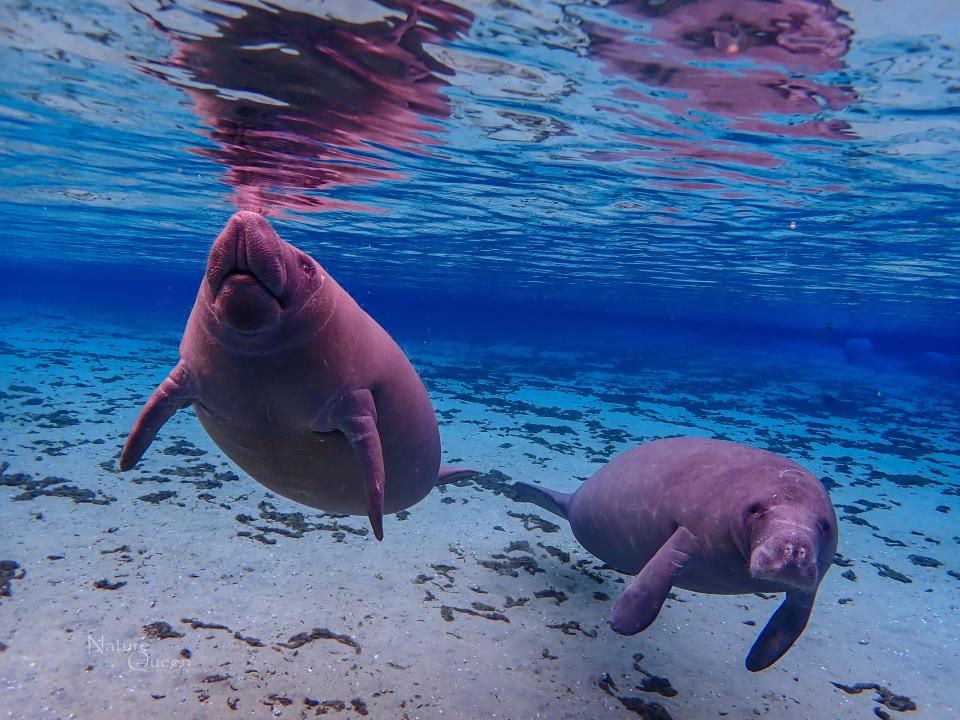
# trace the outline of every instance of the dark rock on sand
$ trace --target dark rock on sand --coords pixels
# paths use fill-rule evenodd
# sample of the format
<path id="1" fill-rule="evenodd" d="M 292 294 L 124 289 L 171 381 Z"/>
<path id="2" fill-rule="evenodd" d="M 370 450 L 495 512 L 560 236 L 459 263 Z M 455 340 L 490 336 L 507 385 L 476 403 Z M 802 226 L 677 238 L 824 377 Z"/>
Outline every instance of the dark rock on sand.
<path id="1" fill-rule="evenodd" d="M 621 696 L 617 694 L 617 687 L 608 673 L 604 673 L 598 680 L 598 686 L 605 692 L 620 701 L 624 707 L 639 715 L 644 720 L 673 720 L 672 716 L 663 705 L 655 702 L 649 702 L 636 697 L 628 696 Z"/>
<path id="2" fill-rule="evenodd" d="M 870 564 L 877 568 L 878 573 L 881 577 L 885 577 L 904 583 L 912 583 L 912 579 L 905 575 L 891 568 L 888 565 L 881 563 L 874 562 Z"/>
<path id="3" fill-rule="evenodd" d="M 312 631 L 299 633 L 290 637 L 286 642 L 281 643 L 277 643 L 278 646 L 290 649 L 297 649 L 310 642 L 322 639 L 333 640 L 339 643 L 353 648 L 356 654 L 361 654 L 361 647 L 359 643 L 348 635 L 335 633 L 326 628 L 314 628 Z"/>
<path id="4" fill-rule="evenodd" d="M 481 617 L 489 620 L 500 621 L 508 623 L 510 622 L 509 618 L 502 613 L 493 610 L 487 611 L 476 610 L 471 608 L 460 608 L 445 605 L 441 607 L 441 617 L 446 621 L 451 623 L 454 619 L 454 612 Z M 483 605 L 478 602 L 473 605 Z"/>
<path id="5" fill-rule="evenodd" d="M 192 618 L 181 618 L 181 622 L 188 625 L 193 629 L 203 629 L 222 630 L 230 632 L 230 627 L 220 624 L 208 623 Z"/>
<path id="6" fill-rule="evenodd" d="M 898 712 L 904 712 L 917 710 L 917 705 L 909 697 L 895 694 L 888 688 L 876 683 L 860 683 L 850 686 L 835 682 L 830 683 L 841 690 L 850 694 L 858 694 L 866 690 L 871 690 L 877 693 L 875 701 Z"/>
<path id="7" fill-rule="evenodd" d="M 145 625 L 142 629 L 145 637 L 153 639 L 164 639 L 184 637 L 184 634 L 174 630 L 169 623 L 162 621 L 158 621 Z"/>
<path id="8" fill-rule="evenodd" d="M 126 585 L 127 581 L 122 581 L 112 582 L 106 579 L 94 581 L 93 586 L 98 589 L 111 590 L 116 590 Z"/>
<path id="9" fill-rule="evenodd" d="M 26 576 L 25 570 L 21 568 L 18 562 L 10 560 L 0 560 L 0 597 L 11 597 L 11 580 L 19 580 Z"/>
<path id="10" fill-rule="evenodd" d="M 534 592 L 534 596 L 539 599 L 542 598 L 553 598 L 558 606 L 568 599 L 567 595 L 563 592 L 551 587 L 543 590 Z"/>
<path id="11" fill-rule="evenodd" d="M 177 492 L 168 490 L 166 491 L 159 491 L 142 496 L 137 499 L 153 504 L 156 504 L 176 496 Z"/>
<path id="12" fill-rule="evenodd" d="M 511 557 L 501 554 L 496 554 L 491 556 L 492 560 L 484 560 L 478 561 L 482 566 L 495 571 L 500 575 L 515 577 L 519 577 L 518 569 L 522 569 L 531 575 L 539 573 L 545 572 L 532 557 L 523 556 L 519 557 Z"/>
<path id="13" fill-rule="evenodd" d="M 636 688 L 646 692 L 650 692 L 660 694 L 666 697 L 675 697 L 679 692 L 672 685 L 669 679 L 665 677 L 654 675 L 640 666 L 640 662 L 644 659 L 644 655 L 640 653 L 633 654 L 633 668 L 644 675 L 644 679 Z"/>
<path id="14" fill-rule="evenodd" d="M 555 624 L 550 624 L 546 626 L 548 628 L 558 630 L 567 635 L 574 635 L 579 633 L 587 637 L 593 638 L 597 637 L 598 631 L 595 629 L 591 631 L 584 630 L 580 625 L 578 621 L 567 621 L 567 622 Z"/>
<path id="15" fill-rule="evenodd" d="M 907 557 L 913 564 L 921 567 L 938 568 L 942 566 L 942 562 L 932 557 L 912 554 Z"/>
<path id="16" fill-rule="evenodd" d="M 544 519 L 536 514 L 528 513 L 519 513 L 511 511 L 507 511 L 507 515 L 522 520 L 526 530 L 538 529 L 546 533 L 553 533 L 560 531 L 560 526 Z"/>

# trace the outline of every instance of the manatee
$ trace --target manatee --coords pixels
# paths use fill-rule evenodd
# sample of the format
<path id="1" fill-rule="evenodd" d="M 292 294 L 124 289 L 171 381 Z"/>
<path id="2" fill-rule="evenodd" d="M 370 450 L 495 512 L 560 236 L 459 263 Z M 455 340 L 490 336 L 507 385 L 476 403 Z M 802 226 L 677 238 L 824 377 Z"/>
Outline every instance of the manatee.
<path id="1" fill-rule="evenodd" d="M 839 538 L 836 514 L 823 485 L 814 475 L 785 457 L 757 448 L 721 440 L 679 437 L 648 442 L 617 456 L 584 482 L 574 494 L 566 494 L 524 483 L 514 484 L 517 500 L 531 502 L 568 520 L 575 537 L 587 550 L 619 572 L 636 576 L 616 601 L 609 623 L 615 632 L 630 636 L 652 625 L 672 587 L 713 594 L 786 593 L 785 599 L 759 636 L 745 661 L 750 671 L 764 670 L 783 656 L 805 629 L 819 585 L 832 562 Z"/>
<path id="2" fill-rule="evenodd" d="M 236 212 L 213 244 L 202 281 L 180 345 L 178 363 L 146 402 L 122 450 L 119 467 L 127 471 L 139 461 L 159 430 L 177 410 L 191 406 L 213 442 L 245 472 L 272 491 L 307 506 L 335 513 L 368 515 L 376 539 L 383 539 L 382 515 L 406 509 L 423 499 L 435 484 L 478 474 L 469 469 L 440 467 L 440 440 L 434 408 L 420 377 L 397 344 L 312 257 L 283 241 L 259 213 Z"/>

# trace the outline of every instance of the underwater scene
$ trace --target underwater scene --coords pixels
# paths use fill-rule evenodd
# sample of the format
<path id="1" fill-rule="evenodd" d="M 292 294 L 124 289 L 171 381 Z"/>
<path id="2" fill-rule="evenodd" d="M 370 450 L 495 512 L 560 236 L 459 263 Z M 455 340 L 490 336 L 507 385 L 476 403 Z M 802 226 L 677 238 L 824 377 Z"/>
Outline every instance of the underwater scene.
<path id="1" fill-rule="evenodd" d="M 0 718 L 367 718 L 912 720 L 960 718 L 960 21 L 950 0 L 2 0 L 0 21 Z"/>

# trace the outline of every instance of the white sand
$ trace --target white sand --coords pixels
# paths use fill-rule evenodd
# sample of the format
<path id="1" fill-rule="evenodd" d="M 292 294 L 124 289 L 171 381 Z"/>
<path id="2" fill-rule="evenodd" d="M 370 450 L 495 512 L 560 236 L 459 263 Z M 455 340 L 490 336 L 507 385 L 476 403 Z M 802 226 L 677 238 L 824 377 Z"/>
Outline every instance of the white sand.
<path id="1" fill-rule="evenodd" d="M 115 456 L 142 402 L 175 361 L 177 332 L 165 327 L 149 337 L 136 328 L 75 320 L 4 315 L 0 455 L 12 473 L 62 477 L 116 501 L 102 506 L 54 496 L 12 502 L 22 488 L 0 487 L 0 559 L 18 561 L 27 575 L 11 581 L 12 597 L 0 599 L 1 716 L 16 718 L 314 717 L 304 699 L 345 701 L 346 710 L 320 706 L 331 717 L 359 717 L 349 701 L 361 697 L 373 718 L 637 718 L 597 683 L 608 672 L 622 694 L 663 704 L 675 718 L 873 718 L 873 692 L 849 696 L 830 683 L 877 682 L 914 699 L 920 710 L 894 717 L 952 718 L 960 715 L 959 581 L 945 572 L 960 569 L 957 497 L 941 495 L 944 485 L 909 490 L 884 482 L 874 487 L 850 486 L 873 468 L 958 483 L 958 391 L 922 378 L 846 367 L 831 352 L 799 362 L 787 349 L 754 359 L 757 367 L 745 373 L 739 360 L 716 355 L 665 364 L 645 358 L 628 378 L 567 353 L 540 354 L 520 348 L 410 343 L 443 418 L 444 457 L 570 491 L 605 458 L 641 439 L 684 433 L 715 434 L 768 446 L 770 438 L 798 450 L 790 456 L 843 484 L 832 496 L 839 505 L 866 499 L 887 505 L 858 515 L 908 547 L 889 547 L 868 528 L 841 521 L 841 553 L 853 561 L 857 582 L 844 579 L 836 566 L 824 581 L 810 627 L 786 657 L 768 671 L 753 675 L 743 668 L 744 656 L 779 600 L 706 596 L 680 591 L 648 632 L 632 638 L 617 637 L 605 624 L 613 600 L 594 600 L 596 590 L 615 598 L 622 587 L 617 574 L 604 570 L 600 584 L 570 567 L 587 556 L 565 526 L 555 533 L 529 530 L 507 512 L 547 514 L 473 486 L 432 493 L 403 521 L 387 518 L 385 542 L 347 533 L 342 543 L 325 530 L 294 538 L 268 532 L 272 546 L 236 534 L 254 529 L 234 519 L 241 513 L 257 518 L 250 525 L 283 527 L 259 516 L 258 503 L 267 497 L 280 513 L 307 510 L 270 494 L 246 476 L 213 489 L 198 488 L 173 474 L 168 483 L 131 482 L 169 469 L 211 462 L 218 472 L 232 468 L 185 410 L 163 430 L 138 469 L 121 476 L 100 466 Z M 818 415 L 809 447 L 810 427 L 780 411 L 791 396 L 820 406 L 823 389 L 856 404 L 852 418 Z M 509 577 L 479 565 L 514 541 L 528 541 L 543 572 Z M 896 438 L 886 450 L 864 445 L 892 428 L 924 438 L 940 451 L 912 459 Z M 679 693 L 670 699 L 633 688 L 644 676 L 632 667 L 637 652 L 644 670 L 667 677 Z M 353 637 L 363 650 L 321 638 L 293 650 L 276 644 L 317 627 Z M 510 623 L 457 613 L 451 623 L 441 617 L 441 605 L 468 608 L 477 601 L 506 614 Z M 63 408 L 76 413 L 77 425 L 49 429 L 30 416 Z M 143 626 L 164 620 L 184 637 L 145 641 Z M 161 452 L 181 437 L 207 453 L 199 459 Z M 914 579 L 910 585 L 879 576 L 870 562 L 885 563 Z M 915 567 L 907 555 L 929 555 L 946 563 L 940 568 Z M 545 627 L 574 620 L 596 638 Z M 183 617 L 228 626 L 230 630 L 191 629 Z M 137 498 L 165 489 L 178 495 L 153 505 Z M 568 595 L 563 604 L 533 594 L 550 586 Z M 537 542 L 570 552 L 569 565 L 546 553 Z M 523 427 L 525 423 L 571 428 L 569 435 Z M 127 582 L 117 590 L 94 589 L 99 579 Z M 553 409 L 585 411 L 580 419 L 558 419 Z M 530 403 L 531 408 L 491 405 L 491 398 Z M 506 596 L 530 598 L 525 605 L 504 609 Z M 839 456 L 850 456 L 850 476 L 836 469 Z M 265 643 L 257 649 L 234 637 L 234 631 Z M 452 586 L 432 565 L 451 565 Z M 365 518 L 348 518 L 340 522 L 363 529 Z M 306 511 L 310 522 L 332 522 Z"/>

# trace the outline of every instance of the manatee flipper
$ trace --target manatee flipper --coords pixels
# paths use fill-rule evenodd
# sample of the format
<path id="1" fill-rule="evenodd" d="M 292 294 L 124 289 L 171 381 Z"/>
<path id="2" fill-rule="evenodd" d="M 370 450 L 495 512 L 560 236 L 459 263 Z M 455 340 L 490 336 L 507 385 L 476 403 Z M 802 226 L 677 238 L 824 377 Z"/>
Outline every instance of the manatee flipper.
<path id="1" fill-rule="evenodd" d="M 142 409 L 126 441 L 120 457 L 119 466 L 121 471 L 129 470 L 140 460 L 160 429 L 177 411 L 190 405 L 197 399 L 197 394 L 182 360 L 174 368 L 167 377 L 155 390 Z"/>
<path id="2" fill-rule="evenodd" d="M 479 476 L 481 473 L 472 469 L 457 467 L 445 466 L 441 466 L 439 470 L 436 485 L 442 485 L 468 479 Z"/>
<path id="3" fill-rule="evenodd" d="M 619 634 L 632 635 L 646 629 L 657 617 L 674 582 L 687 564 L 701 555 L 701 547 L 698 540 L 683 526 L 677 528 L 671 536 L 648 562 L 616 601 L 609 623 L 612 629 Z"/>
<path id="4" fill-rule="evenodd" d="M 535 504 L 547 511 L 566 519 L 568 515 L 569 503 L 574 495 L 550 490 L 522 482 L 516 482 L 513 486 L 516 501 L 527 502 Z"/>
<path id="5" fill-rule="evenodd" d="M 753 672 L 765 669 L 773 664 L 787 652 L 803 631 L 808 621 L 813 606 L 815 593 L 788 592 L 784 601 L 773 615 L 755 642 L 748 655 L 745 664 L 747 669 Z"/>
<path id="6" fill-rule="evenodd" d="M 375 536 L 378 541 L 383 540 L 383 516 L 385 481 L 385 473 L 380 436 L 377 424 L 377 412 L 375 402 L 371 392 L 367 388 L 350 393 L 342 398 L 337 409 L 333 422 L 344 435 L 356 454 L 359 462 L 366 497 L 368 517 Z"/>

